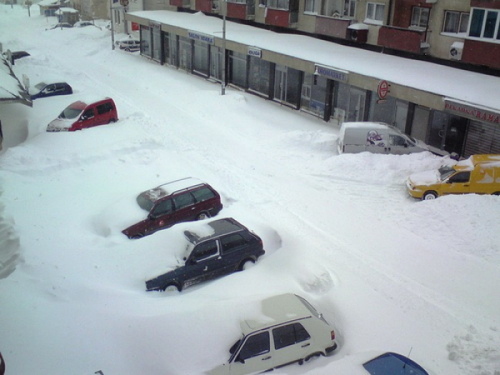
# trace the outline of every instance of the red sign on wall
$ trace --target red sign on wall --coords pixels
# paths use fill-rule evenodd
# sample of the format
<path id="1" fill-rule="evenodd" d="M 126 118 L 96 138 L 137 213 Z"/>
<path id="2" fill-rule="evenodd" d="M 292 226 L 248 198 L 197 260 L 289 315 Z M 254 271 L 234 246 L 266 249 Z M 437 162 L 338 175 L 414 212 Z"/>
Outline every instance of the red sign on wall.
<path id="1" fill-rule="evenodd" d="M 387 81 L 383 80 L 379 82 L 377 90 L 378 97 L 382 100 L 385 99 L 390 91 L 390 86 Z"/>
<path id="2" fill-rule="evenodd" d="M 134 22 L 132 22 L 132 31 L 139 31 L 139 24 Z"/>

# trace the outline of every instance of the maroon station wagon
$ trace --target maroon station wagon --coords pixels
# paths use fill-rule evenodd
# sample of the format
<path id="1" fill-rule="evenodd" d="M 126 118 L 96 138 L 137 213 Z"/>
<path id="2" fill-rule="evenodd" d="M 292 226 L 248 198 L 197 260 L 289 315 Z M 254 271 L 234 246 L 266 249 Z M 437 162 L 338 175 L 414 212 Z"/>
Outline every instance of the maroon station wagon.
<path id="1" fill-rule="evenodd" d="M 138 195 L 137 200 L 138 205 L 148 213 L 147 218 L 133 225 L 122 231 L 126 236 L 132 239 L 136 239 L 153 233 L 159 230 L 170 227 L 177 223 L 204 219 L 210 217 L 217 215 L 223 207 L 219 194 L 208 184 L 193 178 L 186 178 L 173 181 L 145 191 Z"/>

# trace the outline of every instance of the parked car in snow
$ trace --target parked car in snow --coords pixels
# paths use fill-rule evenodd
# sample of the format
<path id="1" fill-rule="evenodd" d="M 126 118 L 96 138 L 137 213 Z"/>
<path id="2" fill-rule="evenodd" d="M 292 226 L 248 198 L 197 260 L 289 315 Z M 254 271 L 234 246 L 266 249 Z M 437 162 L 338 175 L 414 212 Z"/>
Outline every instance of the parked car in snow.
<path id="1" fill-rule="evenodd" d="M 73 93 L 72 87 L 68 83 L 64 82 L 41 82 L 36 84 L 32 90 L 30 90 L 30 95 L 32 100 L 47 97 L 61 95 L 69 95 Z"/>
<path id="2" fill-rule="evenodd" d="M 468 159 L 457 162 L 454 166 L 443 166 L 437 170 L 427 171 L 416 173 L 409 176 L 406 182 L 407 190 L 412 197 L 425 200 L 435 199 L 439 196 L 450 194 L 467 194 L 467 193 L 500 195 L 500 155 L 472 155 Z"/>
<path id="3" fill-rule="evenodd" d="M 67 28 L 72 28 L 73 26 L 72 24 L 65 22 L 61 22 L 51 27 L 50 30 L 60 28 L 60 29 Z"/>
<path id="4" fill-rule="evenodd" d="M 118 42 L 119 48 L 128 52 L 132 52 L 139 51 L 140 49 L 141 42 L 139 40 L 133 39 L 125 39 Z"/>
<path id="5" fill-rule="evenodd" d="M 217 215 L 223 207 L 219 193 L 208 184 L 197 179 L 189 177 L 169 182 L 143 192 L 138 195 L 136 199 L 138 206 L 148 213 L 146 218 L 121 231 L 129 238 L 136 239 L 153 233 L 161 229 L 165 229 L 177 223 L 203 219 Z"/>
<path id="6" fill-rule="evenodd" d="M 74 27 L 81 27 L 94 26 L 94 23 L 91 21 L 80 21 L 76 22 L 73 26 Z"/>
<path id="7" fill-rule="evenodd" d="M 368 152 L 384 154 L 406 154 L 427 151 L 434 153 L 441 156 L 449 154 L 447 152 L 434 147 L 430 146 L 403 133 L 396 127 L 384 123 L 374 122 L 344 122 L 341 126 L 338 142 L 338 153 L 353 153 Z"/>
<path id="8" fill-rule="evenodd" d="M 429 375 L 427 371 L 425 370 L 418 364 L 409 358 L 399 354 L 391 352 L 387 352 L 376 357 L 364 363 L 363 366 L 368 373 L 372 375 L 409 375 L 407 374 L 416 375 Z"/>
<path id="9" fill-rule="evenodd" d="M 240 323 L 242 334 L 240 339 L 233 345 L 229 351 L 231 355 L 228 362 L 210 371 L 210 375 L 239 375 L 264 372 L 279 367 L 296 362 L 302 364 L 313 357 L 330 355 L 337 347 L 334 330 L 321 314 L 308 302 L 303 298 L 294 294 L 284 294 L 265 299 L 261 303 L 261 315 L 259 320 L 246 320 Z"/>
<path id="10" fill-rule="evenodd" d="M 56 119 L 49 123 L 47 127 L 47 132 L 73 131 L 80 130 L 100 125 L 113 123 L 118 121 L 118 116 L 116 106 L 114 102 L 111 98 L 104 98 L 102 99 L 80 100 L 73 103 L 66 107 Z"/>
<path id="11" fill-rule="evenodd" d="M 196 230 L 184 232 L 187 242 L 186 253 L 183 258 L 184 264 L 162 275 L 147 281 L 146 286 L 147 291 L 171 291 L 176 290 L 181 291 L 186 287 L 233 273 L 238 271 L 242 271 L 257 261 L 265 252 L 261 238 L 233 218 L 225 218 L 205 223 Z"/>
<path id="12" fill-rule="evenodd" d="M 12 51 L 8 50 L 4 52 L 3 51 L 3 56 L 8 59 L 11 63 L 13 66 L 15 61 L 16 60 L 25 57 L 31 56 L 30 55 L 28 52 L 24 51 Z"/>

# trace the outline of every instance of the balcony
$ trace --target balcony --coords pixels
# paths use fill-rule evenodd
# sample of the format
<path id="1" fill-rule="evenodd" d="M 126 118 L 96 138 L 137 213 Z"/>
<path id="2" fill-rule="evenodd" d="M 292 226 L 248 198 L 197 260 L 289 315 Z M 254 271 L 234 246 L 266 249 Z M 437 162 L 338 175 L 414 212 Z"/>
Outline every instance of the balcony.
<path id="1" fill-rule="evenodd" d="M 195 10 L 200 11 L 206 14 L 219 14 L 219 0 L 196 0 L 195 5 Z"/>
<path id="2" fill-rule="evenodd" d="M 244 20 L 253 20 L 255 17 L 255 1 L 249 0 L 249 4 L 232 2 L 228 1 L 227 4 L 227 17 Z"/>
<path id="3" fill-rule="evenodd" d="M 352 21 L 351 19 L 336 18 L 332 17 L 322 16 L 317 16 L 316 19 L 315 32 L 318 34 L 337 38 L 344 39 L 348 39 L 350 34 L 348 28 Z"/>
<path id="4" fill-rule="evenodd" d="M 426 30 L 418 30 L 388 26 L 382 26 L 379 30 L 377 45 L 396 50 L 405 51 L 415 53 L 425 53 L 430 46 L 425 42 L 426 38 Z"/>
<path id="5" fill-rule="evenodd" d="M 281 9 L 277 9 L 267 8 L 267 12 L 265 18 L 265 24 L 268 25 L 289 28 L 293 28 L 297 27 L 298 15 L 298 11 L 293 11 Z"/>

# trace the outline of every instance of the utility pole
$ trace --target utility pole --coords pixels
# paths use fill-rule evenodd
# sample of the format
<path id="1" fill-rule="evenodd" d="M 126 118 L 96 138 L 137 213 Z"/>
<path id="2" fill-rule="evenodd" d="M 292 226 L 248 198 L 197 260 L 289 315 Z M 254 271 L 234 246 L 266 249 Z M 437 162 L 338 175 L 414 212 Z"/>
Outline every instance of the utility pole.
<path id="1" fill-rule="evenodd" d="M 226 75 L 226 22 L 227 4 L 226 0 L 222 0 L 224 9 L 223 12 L 223 32 L 222 64 L 222 72 L 221 91 L 221 95 L 225 95 Z"/>
<path id="2" fill-rule="evenodd" d="M 116 49 L 115 48 L 114 35 L 114 31 L 113 14 L 113 10 L 112 3 L 113 5 L 113 0 L 109 0 L 110 4 L 110 14 L 111 30 L 111 34 L 112 50 Z"/>

